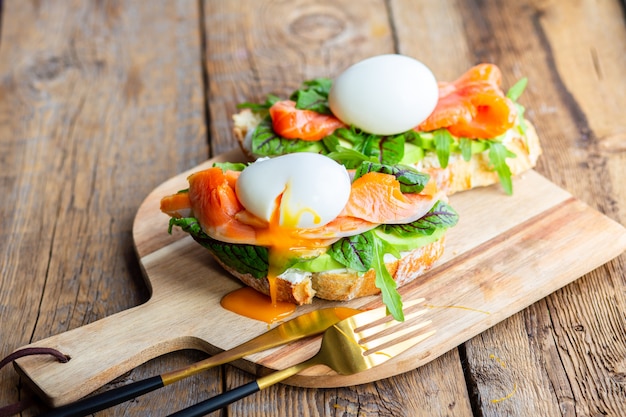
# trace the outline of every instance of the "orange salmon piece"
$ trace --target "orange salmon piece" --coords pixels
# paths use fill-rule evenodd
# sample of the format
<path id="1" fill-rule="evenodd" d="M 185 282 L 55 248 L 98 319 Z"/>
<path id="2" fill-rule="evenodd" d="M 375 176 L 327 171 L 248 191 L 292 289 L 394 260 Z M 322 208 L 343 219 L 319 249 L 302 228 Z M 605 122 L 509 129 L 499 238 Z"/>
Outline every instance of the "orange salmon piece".
<path id="1" fill-rule="evenodd" d="M 282 232 L 284 238 L 300 245 L 298 239 L 307 239 L 315 243 L 312 247 L 328 246 L 341 237 L 355 235 L 372 229 L 381 224 L 408 223 L 418 219 L 425 215 L 439 199 L 446 199 L 443 191 L 438 190 L 434 181 L 429 182 L 421 193 L 402 193 L 399 182 L 393 175 L 374 172 L 370 172 L 353 181 L 348 202 L 339 216 L 329 223 L 319 228 L 295 229 Z M 164 197 L 161 201 L 161 210 L 173 217 L 196 217 L 205 233 L 217 240 L 232 243 L 242 243 L 266 246 L 274 242 L 268 233 L 273 233 L 268 222 L 253 215 L 244 208 L 236 196 L 235 187 L 239 174 L 233 171 L 224 171 L 216 167 L 194 173 L 188 177 L 189 191 Z M 188 214 L 181 214 L 181 210 L 187 210 Z"/>
<path id="2" fill-rule="evenodd" d="M 363 219 L 344 215 L 340 215 L 329 223 L 319 228 L 301 229 L 294 232 L 294 235 L 309 239 L 328 239 L 330 244 L 342 237 L 351 236 L 366 232 L 379 226 L 379 223 L 374 223 Z"/>
<path id="3" fill-rule="evenodd" d="M 160 204 L 160 210 L 168 215 L 172 217 L 177 218 L 189 217 L 191 214 L 191 203 L 187 192 L 181 192 L 168 196 L 162 198 Z"/>
<path id="4" fill-rule="evenodd" d="M 369 222 L 381 224 L 401 223 L 416 220 L 426 214 L 434 204 L 438 195 L 410 194 L 402 194 L 400 184 L 396 178 L 392 175 L 375 172 L 370 172 L 353 181 L 349 200 L 340 216 L 355 217 Z"/>
<path id="5" fill-rule="evenodd" d="M 471 68 L 452 83 L 458 87 L 475 82 L 486 82 L 496 86 L 501 86 L 502 76 L 500 69 L 495 64 L 482 63 L 484 64 L 479 64 Z"/>
<path id="6" fill-rule="evenodd" d="M 489 139 L 501 135 L 514 125 L 517 114 L 517 110 L 513 102 L 507 98 L 500 88 L 501 78 L 501 71 L 494 64 L 481 64 L 472 68 L 452 83 L 439 82 L 439 100 L 435 109 L 428 118 L 417 127 L 416 131 L 431 131 L 443 128 L 447 128 L 452 134 L 458 137 L 479 138 Z"/>
<path id="7" fill-rule="evenodd" d="M 317 141 L 331 134 L 337 129 L 346 125 L 334 116 L 318 113 L 314 111 L 297 109 L 295 101 L 285 100 L 276 103 L 270 107 L 269 112 L 272 122 L 273 130 L 282 137 L 289 139 L 299 139 L 307 141 Z"/>
<path id="8" fill-rule="evenodd" d="M 222 241 L 234 243 L 256 243 L 256 233 L 254 228 L 237 220 L 236 215 L 244 209 L 237 197 L 233 185 L 237 180 L 229 182 L 229 175 L 224 173 L 221 168 L 215 167 L 192 174 L 188 177 L 189 185 L 189 197 L 193 214 L 198 220 L 202 228 L 209 236 Z"/>
<path id="9" fill-rule="evenodd" d="M 224 172 L 224 176 L 230 187 L 234 190 L 236 185 L 236 183 L 241 173 L 241 171 L 228 170 Z"/>

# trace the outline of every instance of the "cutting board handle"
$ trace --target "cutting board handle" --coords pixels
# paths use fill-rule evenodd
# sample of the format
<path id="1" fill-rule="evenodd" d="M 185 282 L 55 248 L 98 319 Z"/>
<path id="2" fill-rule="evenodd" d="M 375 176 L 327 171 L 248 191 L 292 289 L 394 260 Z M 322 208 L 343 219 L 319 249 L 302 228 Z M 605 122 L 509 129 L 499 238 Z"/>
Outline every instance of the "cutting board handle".
<path id="1" fill-rule="evenodd" d="M 120 312 L 84 326 L 42 340 L 25 347 L 46 347 L 53 348 L 70 357 L 69 362 L 61 363 L 47 356 L 32 356 L 21 358 L 15 362 L 16 369 L 23 375 L 32 387 L 46 402 L 55 407 L 74 401 L 85 396 L 125 373 L 155 357 L 181 349 L 197 349 L 209 352 L 215 349 L 201 339 L 189 336 L 189 331 L 182 333 L 178 330 L 183 327 L 177 321 L 186 316 L 177 314 L 163 315 L 162 311 L 174 311 L 171 306 L 163 306 L 168 301 L 152 299 L 142 305 Z M 48 387 L 46 392 L 40 387 Z"/>

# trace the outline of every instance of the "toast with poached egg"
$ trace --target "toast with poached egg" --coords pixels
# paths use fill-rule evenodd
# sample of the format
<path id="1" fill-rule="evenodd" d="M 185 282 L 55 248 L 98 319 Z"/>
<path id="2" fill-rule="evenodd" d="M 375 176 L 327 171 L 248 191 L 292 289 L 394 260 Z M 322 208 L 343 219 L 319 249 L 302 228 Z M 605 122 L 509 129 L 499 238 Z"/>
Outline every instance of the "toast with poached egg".
<path id="1" fill-rule="evenodd" d="M 403 316 L 401 300 L 397 288 L 411 281 L 433 266 L 443 253 L 446 231 L 457 223 L 458 215 L 447 202 L 447 196 L 428 175 L 407 166 L 363 162 L 353 171 L 323 155 L 312 153 L 295 153 L 271 158 L 262 158 L 250 164 L 221 164 L 190 175 L 188 188 L 161 200 L 161 210 L 170 216 L 170 228 L 179 227 L 207 249 L 224 268 L 247 285 L 280 301 L 302 304 L 311 303 L 314 296 L 332 300 L 344 300 L 380 293 L 391 314 L 400 320 Z"/>
<path id="2" fill-rule="evenodd" d="M 251 158 L 270 157 L 293 152 L 312 152 L 324 154 L 351 168 L 365 160 L 391 164 L 398 163 L 413 166 L 435 178 L 440 188 L 449 194 L 499 182 L 506 193 L 513 193 L 511 178 L 534 167 L 542 151 L 536 131 L 530 122 L 524 118 L 524 107 L 517 102 L 526 85 L 526 79 L 520 80 L 505 94 L 501 88 L 502 77 L 499 68 L 491 63 L 474 66 L 453 82 L 436 82 L 430 70 L 418 61 L 402 55 L 381 55 L 355 64 L 334 80 L 323 78 L 307 81 L 286 100 L 272 95 L 262 104 L 244 103 L 242 111 L 233 116 L 234 126 L 233 131 L 243 150 Z"/>

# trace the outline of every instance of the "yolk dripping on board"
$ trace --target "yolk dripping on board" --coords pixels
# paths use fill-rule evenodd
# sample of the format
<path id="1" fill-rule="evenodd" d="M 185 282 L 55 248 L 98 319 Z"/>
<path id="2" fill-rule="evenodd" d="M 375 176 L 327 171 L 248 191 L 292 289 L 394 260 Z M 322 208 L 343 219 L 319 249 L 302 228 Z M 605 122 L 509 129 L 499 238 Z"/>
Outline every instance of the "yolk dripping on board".
<path id="1" fill-rule="evenodd" d="M 322 251 L 326 243 L 317 239 L 306 239 L 295 236 L 293 232 L 302 216 L 306 213 L 313 215 L 314 223 L 318 224 L 321 220 L 319 215 L 312 208 L 308 207 L 292 212 L 281 205 L 283 197 L 289 194 L 289 186 L 282 194 L 278 196 L 267 228 L 258 230 L 257 235 L 258 241 L 268 248 L 268 266 L 269 297 L 249 287 L 244 287 L 228 294 L 221 300 L 222 307 L 237 314 L 257 320 L 272 323 L 281 320 L 295 312 L 296 304 L 277 300 L 277 278 L 284 270 L 289 260 L 295 257 L 299 258 L 307 254 L 319 254 L 320 248 Z M 284 223 L 280 224 L 281 214 Z"/>

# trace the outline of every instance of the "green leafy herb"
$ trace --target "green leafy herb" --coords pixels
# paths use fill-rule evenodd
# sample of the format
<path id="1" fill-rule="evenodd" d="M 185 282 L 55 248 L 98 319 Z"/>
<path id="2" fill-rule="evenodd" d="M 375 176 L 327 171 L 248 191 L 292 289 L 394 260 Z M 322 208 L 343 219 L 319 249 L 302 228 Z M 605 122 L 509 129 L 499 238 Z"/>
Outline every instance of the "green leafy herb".
<path id="1" fill-rule="evenodd" d="M 261 121 L 261 122 L 254 131 L 252 135 L 252 141 L 251 149 L 254 154 L 262 156 L 271 156 L 280 155 L 288 153 L 301 152 L 318 152 L 325 153 L 323 147 L 323 143 L 318 141 L 314 142 L 300 140 L 286 139 L 279 136 L 273 130 L 271 118 L 268 116 Z"/>
<path id="2" fill-rule="evenodd" d="M 506 158 L 513 158 L 517 156 L 514 153 L 508 150 L 501 142 L 493 141 L 490 146 L 488 156 L 489 154 L 489 159 L 499 177 L 500 182 L 505 192 L 510 195 L 513 194 L 511 173 L 510 169 L 506 162 Z"/>
<path id="3" fill-rule="evenodd" d="M 392 315 L 397 321 L 404 321 L 404 316 L 402 300 L 397 288 L 397 284 L 387 269 L 384 260 L 384 253 L 393 253 L 397 258 L 401 257 L 394 247 L 382 239 L 377 238 L 374 242 L 374 268 L 376 272 L 375 284 L 381 291 L 382 300 L 386 307 L 388 313 Z"/>
<path id="4" fill-rule="evenodd" d="M 372 267 L 374 254 L 374 242 L 377 238 L 373 233 L 367 232 L 358 235 L 345 237 L 336 242 L 330 247 L 329 252 L 330 256 L 338 262 L 353 270 L 360 272 L 366 272 Z"/>
<path id="5" fill-rule="evenodd" d="M 451 145 L 455 142 L 450 132 L 446 129 L 438 129 L 433 132 L 434 138 L 434 144 L 437 157 L 441 168 L 446 168 L 448 164 L 451 149 Z"/>
<path id="6" fill-rule="evenodd" d="M 202 231 L 198 220 L 192 217 L 187 218 L 170 218 L 168 231 L 171 233 L 173 227 L 177 226 L 192 236 L 194 240 L 210 251 L 224 264 L 242 273 L 248 273 L 258 279 L 266 277 L 268 272 L 269 265 L 267 248 L 260 246 L 228 243 L 219 241 L 212 238 Z"/>
<path id="7" fill-rule="evenodd" d="M 528 81 L 529 80 L 525 77 L 516 82 L 508 91 L 506 95 L 509 98 L 513 101 L 517 101 L 524 91 L 527 85 Z"/>
<path id="8" fill-rule="evenodd" d="M 258 103 L 245 102 L 237 105 L 237 108 L 247 108 L 255 112 L 264 112 L 268 110 L 272 105 L 281 100 L 278 96 L 272 95 L 270 93 L 267 97 L 265 102 L 260 104 Z"/>
<path id="9" fill-rule="evenodd" d="M 471 160 L 472 154 L 472 140 L 468 138 L 460 138 L 459 141 L 459 146 L 463 159 L 468 162 Z"/>
<path id="10" fill-rule="evenodd" d="M 528 80 L 525 76 L 512 86 L 505 95 L 513 101 L 515 105 L 517 110 L 518 128 L 521 134 L 525 136 L 527 127 L 524 117 L 525 109 L 522 105 L 517 102 L 519 98 L 522 94 L 526 88 L 528 83 Z"/>
<path id="11" fill-rule="evenodd" d="M 405 140 L 404 135 L 396 135 L 392 136 L 387 136 L 381 137 L 380 142 L 380 161 L 385 164 L 396 164 L 400 162 L 404 157 L 405 145 Z"/>
<path id="12" fill-rule="evenodd" d="M 306 110 L 312 110 L 324 114 L 332 114 L 328 105 L 328 95 L 332 84 L 332 80 L 328 78 L 319 78 L 303 82 L 304 87 L 295 91 L 290 95 L 290 99 L 296 102 L 296 108 Z"/>
<path id="13" fill-rule="evenodd" d="M 360 165 L 363 161 L 371 161 L 372 158 L 369 158 L 362 153 L 350 148 L 346 148 L 342 146 L 337 146 L 334 151 L 330 152 L 326 156 L 336 161 L 341 163 L 349 169 L 353 169 Z"/>
<path id="14" fill-rule="evenodd" d="M 330 256 L 338 262 L 350 268 L 362 273 L 374 268 L 376 275 L 375 280 L 375 284 L 381 291 L 382 299 L 388 311 L 397 321 L 404 321 L 401 298 L 397 290 L 397 284 L 387 269 L 384 260 L 385 253 L 390 253 L 399 258 L 400 254 L 393 246 L 377 236 L 373 231 L 369 231 L 356 236 L 346 237 L 333 244 L 329 250 Z"/>
<path id="15" fill-rule="evenodd" d="M 423 190 L 430 177 L 429 175 L 418 171 L 414 168 L 406 165 L 395 164 L 397 165 L 389 165 L 377 163 L 369 161 L 365 161 L 359 165 L 355 173 L 354 180 L 370 172 L 377 172 L 387 174 L 394 175 L 399 182 L 401 191 L 405 193 L 418 193 Z"/>
<path id="16" fill-rule="evenodd" d="M 516 102 L 515 105 L 517 109 L 518 128 L 519 132 L 523 135 L 527 135 L 526 134 L 527 127 L 524 115 L 525 113 L 525 107 L 520 104 Z"/>
<path id="17" fill-rule="evenodd" d="M 403 134 L 390 136 L 382 136 L 370 134 L 354 127 L 350 128 L 340 128 L 323 140 L 349 148 L 364 155 L 363 160 L 370 160 L 392 165 L 400 162 L 404 158 L 405 142 L 405 138 Z M 335 154 L 332 158 L 350 168 L 354 168 L 357 166 L 345 164 L 352 161 L 344 161 L 340 155 Z M 333 147 L 329 147 L 333 151 L 337 151 Z"/>
<path id="18" fill-rule="evenodd" d="M 456 225 L 459 218 L 458 214 L 450 205 L 443 201 L 438 200 L 428 213 L 421 218 L 413 222 L 406 224 L 388 224 L 382 226 L 382 230 L 386 233 L 394 233 L 400 236 L 412 236 L 416 234 L 431 235 L 437 230 L 442 228 L 446 229 Z"/>
<path id="19" fill-rule="evenodd" d="M 213 164 L 213 167 L 218 167 L 225 171 L 229 170 L 234 171 L 243 171 L 246 167 L 247 165 L 243 163 L 221 162 L 217 162 Z"/>

